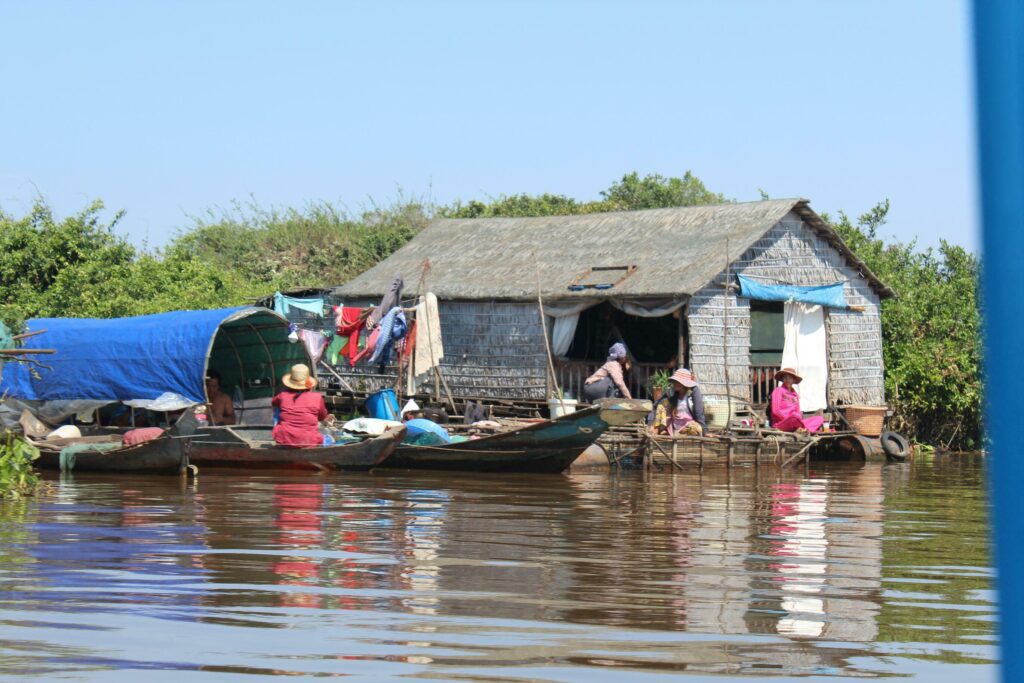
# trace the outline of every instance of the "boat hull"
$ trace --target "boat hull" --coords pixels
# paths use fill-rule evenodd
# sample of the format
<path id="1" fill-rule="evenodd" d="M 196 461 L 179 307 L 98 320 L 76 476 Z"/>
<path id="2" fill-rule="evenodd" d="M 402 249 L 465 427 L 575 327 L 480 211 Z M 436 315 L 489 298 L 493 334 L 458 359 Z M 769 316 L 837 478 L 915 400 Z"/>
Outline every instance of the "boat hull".
<path id="1" fill-rule="evenodd" d="M 384 463 L 383 468 L 488 472 L 561 473 L 609 428 L 609 424 L 602 416 L 603 407 L 598 405 L 552 420 L 548 420 L 511 431 L 464 442 L 432 446 L 400 444 L 394 456 Z M 620 410 L 615 413 L 618 419 L 624 419 L 625 412 Z M 646 414 L 641 406 L 635 411 L 637 415 Z"/>
<path id="2" fill-rule="evenodd" d="M 271 435 L 272 426 L 245 426 L 241 427 L 209 427 L 196 434 L 190 444 L 189 458 L 191 463 L 198 465 L 220 466 L 305 467 L 324 467 L 349 471 L 365 471 L 379 466 L 391 457 L 405 433 L 405 427 L 391 428 L 383 435 L 356 443 L 345 444 L 323 447 L 285 447 L 273 443 Z"/>

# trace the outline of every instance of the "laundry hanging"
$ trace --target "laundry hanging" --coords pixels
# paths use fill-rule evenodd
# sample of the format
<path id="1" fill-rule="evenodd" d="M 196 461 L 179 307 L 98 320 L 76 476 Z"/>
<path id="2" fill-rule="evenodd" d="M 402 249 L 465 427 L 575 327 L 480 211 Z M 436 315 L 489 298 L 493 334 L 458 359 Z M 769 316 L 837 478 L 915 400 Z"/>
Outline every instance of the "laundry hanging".
<path id="1" fill-rule="evenodd" d="M 824 319 L 824 311 L 821 306 L 796 302 L 785 304 L 785 337 L 781 365 L 795 369 L 804 381 L 794 386 L 800 397 L 800 407 L 803 412 L 811 412 L 827 408 L 827 367 L 826 334 Z"/>
<path id="2" fill-rule="evenodd" d="M 319 317 L 323 317 L 324 313 L 325 302 L 323 298 L 302 298 L 292 297 L 285 295 L 280 292 L 275 292 L 274 297 L 274 311 L 286 317 L 292 308 L 297 308 L 314 314 Z"/>
<path id="3" fill-rule="evenodd" d="M 795 302 L 839 308 L 848 308 L 845 296 L 843 282 L 819 286 L 801 286 L 785 284 L 771 285 L 759 283 L 747 276 L 737 275 L 741 287 L 740 296 L 757 300 Z"/>
<path id="4" fill-rule="evenodd" d="M 437 297 L 432 293 L 428 292 L 425 296 L 421 297 L 413 312 L 417 323 L 416 342 L 413 352 L 413 362 L 410 367 L 410 372 L 415 381 L 410 383 L 410 388 L 417 387 L 430 379 L 434 368 L 440 365 L 441 361 L 444 357 L 444 353 Z"/>

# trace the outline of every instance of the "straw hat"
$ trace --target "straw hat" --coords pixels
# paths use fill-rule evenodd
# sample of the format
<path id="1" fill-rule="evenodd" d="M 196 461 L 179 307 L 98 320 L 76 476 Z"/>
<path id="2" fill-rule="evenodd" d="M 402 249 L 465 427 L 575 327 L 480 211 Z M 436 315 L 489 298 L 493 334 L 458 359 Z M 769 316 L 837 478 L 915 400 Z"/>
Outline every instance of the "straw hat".
<path id="1" fill-rule="evenodd" d="M 679 368 L 670 376 L 669 380 L 677 382 L 684 386 L 689 388 L 696 387 L 698 384 L 694 375 L 691 371 L 685 368 Z"/>
<path id="2" fill-rule="evenodd" d="M 796 371 L 792 368 L 783 368 L 775 373 L 774 378 L 777 381 L 782 381 L 784 375 L 791 375 L 794 379 L 794 384 L 798 384 L 802 381 L 802 377 L 798 375 Z"/>
<path id="3" fill-rule="evenodd" d="M 288 388 L 301 391 L 315 388 L 317 384 L 317 380 L 310 376 L 310 371 L 307 365 L 301 364 L 292 365 L 291 372 L 283 376 L 282 383 Z"/>

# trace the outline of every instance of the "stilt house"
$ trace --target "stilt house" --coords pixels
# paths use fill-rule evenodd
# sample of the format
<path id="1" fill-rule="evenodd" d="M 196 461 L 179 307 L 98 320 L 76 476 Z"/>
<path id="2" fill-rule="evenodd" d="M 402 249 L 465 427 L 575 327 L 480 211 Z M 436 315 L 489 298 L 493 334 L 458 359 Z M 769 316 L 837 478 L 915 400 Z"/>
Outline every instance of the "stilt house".
<path id="1" fill-rule="evenodd" d="M 755 404 L 763 403 L 774 386 L 772 375 L 787 359 L 821 388 L 821 401 L 884 405 L 880 301 L 893 295 L 802 198 L 742 203 L 569 216 L 436 220 L 390 257 L 332 292 L 347 305 L 376 304 L 396 273 L 405 277 L 405 298 L 421 287 L 438 296 L 444 351 L 442 373 L 455 397 L 533 400 L 549 398 L 552 390 L 537 299 L 540 294 L 559 387 L 578 396 L 584 379 L 603 363 L 610 344 L 624 340 L 635 362 L 628 378 L 635 396 L 645 396 L 650 375 L 684 365 L 695 371 L 706 396 L 731 396 Z M 360 367 L 336 369 L 361 389 L 372 390 L 388 379 Z"/>

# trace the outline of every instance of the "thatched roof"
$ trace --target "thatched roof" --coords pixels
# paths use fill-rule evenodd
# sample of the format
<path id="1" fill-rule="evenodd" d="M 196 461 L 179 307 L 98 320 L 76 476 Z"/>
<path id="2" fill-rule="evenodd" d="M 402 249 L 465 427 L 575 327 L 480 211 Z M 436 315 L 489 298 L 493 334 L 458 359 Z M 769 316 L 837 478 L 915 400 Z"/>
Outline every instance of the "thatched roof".
<path id="1" fill-rule="evenodd" d="M 521 300 L 536 298 L 538 273 L 544 298 L 607 297 L 675 297 L 692 294 L 710 282 L 725 266 L 726 243 L 733 258 L 737 258 L 791 211 L 797 212 L 806 224 L 825 238 L 857 267 L 882 296 L 892 296 L 891 290 L 879 281 L 802 199 L 779 199 L 744 203 L 565 216 L 518 218 L 442 219 L 433 222 L 393 255 L 334 291 L 343 298 L 380 297 L 396 273 L 404 276 L 406 291 L 415 291 L 425 258 L 432 263 L 426 287 L 446 300 L 502 299 Z M 568 284 L 591 267 L 636 266 L 635 272 L 610 290 L 569 292 Z"/>

